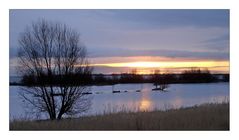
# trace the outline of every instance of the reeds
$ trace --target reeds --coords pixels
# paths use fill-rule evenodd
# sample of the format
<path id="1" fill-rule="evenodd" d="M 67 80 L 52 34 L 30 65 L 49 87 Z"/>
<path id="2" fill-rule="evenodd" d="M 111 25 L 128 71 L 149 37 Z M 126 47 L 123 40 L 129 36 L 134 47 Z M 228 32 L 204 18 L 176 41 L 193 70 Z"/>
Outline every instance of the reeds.
<path id="1" fill-rule="evenodd" d="M 213 103 L 211 104 L 205 104 L 197 106 L 190 107 L 177 109 L 172 109 L 164 111 L 156 111 L 158 110 L 147 112 L 132 112 L 123 110 L 122 112 L 105 113 L 101 115 L 89 116 L 77 118 L 71 118 L 53 121 L 47 120 L 38 121 L 22 120 L 14 120 L 10 122 L 10 130 L 229 130 L 229 103 Z"/>

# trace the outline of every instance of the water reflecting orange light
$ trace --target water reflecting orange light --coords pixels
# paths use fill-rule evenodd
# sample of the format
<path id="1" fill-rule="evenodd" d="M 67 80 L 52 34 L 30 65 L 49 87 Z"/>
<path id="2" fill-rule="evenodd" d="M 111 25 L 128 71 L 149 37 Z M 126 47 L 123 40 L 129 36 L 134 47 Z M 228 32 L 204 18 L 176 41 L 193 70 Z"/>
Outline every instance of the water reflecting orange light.
<path id="1" fill-rule="evenodd" d="M 151 107 L 151 101 L 147 99 L 142 99 L 140 102 L 140 106 L 139 107 L 140 111 L 146 111 L 150 109 Z"/>

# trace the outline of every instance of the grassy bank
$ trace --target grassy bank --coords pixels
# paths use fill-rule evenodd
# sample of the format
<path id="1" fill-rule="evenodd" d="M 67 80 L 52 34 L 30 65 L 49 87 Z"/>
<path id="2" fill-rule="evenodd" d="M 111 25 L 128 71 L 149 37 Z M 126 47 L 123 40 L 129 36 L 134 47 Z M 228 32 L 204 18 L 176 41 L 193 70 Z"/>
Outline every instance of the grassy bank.
<path id="1" fill-rule="evenodd" d="M 99 115 L 95 116 L 85 117 L 74 119 L 65 119 L 58 121 L 17 121 L 17 120 L 10 122 L 10 130 L 229 130 L 229 103 L 222 103 L 220 104 L 207 104 L 186 108 L 176 109 L 164 111 L 140 112 L 132 113 L 134 112 L 122 112 L 111 114 Z"/>

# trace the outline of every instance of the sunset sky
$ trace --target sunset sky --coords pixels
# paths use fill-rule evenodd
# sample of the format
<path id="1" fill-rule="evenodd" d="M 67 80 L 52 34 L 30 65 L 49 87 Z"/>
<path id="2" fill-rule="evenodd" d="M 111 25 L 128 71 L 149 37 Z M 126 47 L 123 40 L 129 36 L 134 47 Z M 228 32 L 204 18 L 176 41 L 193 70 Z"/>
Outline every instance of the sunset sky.
<path id="1" fill-rule="evenodd" d="M 94 69 L 94 73 L 103 73 L 107 74 L 114 73 L 129 72 L 133 69 L 138 69 L 139 73 L 151 73 L 156 69 L 160 69 L 166 71 L 178 73 L 188 68 L 195 67 L 207 68 L 214 73 L 229 73 L 229 10 L 171 10 L 166 10 L 10 10 L 10 75 L 16 75 L 15 66 L 17 65 L 16 60 L 16 55 L 18 47 L 18 38 L 20 33 L 24 31 L 25 27 L 33 22 L 43 18 L 47 20 L 60 22 L 65 24 L 80 32 L 82 41 L 87 48 L 89 60 Z"/>

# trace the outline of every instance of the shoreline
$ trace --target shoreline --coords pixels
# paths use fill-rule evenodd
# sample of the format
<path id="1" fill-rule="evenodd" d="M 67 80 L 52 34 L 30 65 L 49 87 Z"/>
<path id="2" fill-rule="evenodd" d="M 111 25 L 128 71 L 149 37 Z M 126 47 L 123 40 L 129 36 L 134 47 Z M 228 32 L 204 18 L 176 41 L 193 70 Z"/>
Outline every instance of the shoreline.
<path id="1" fill-rule="evenodd" d="M 230 130 L 229 125 L 229 101 L 224 103 L 209 103 L 196 106 L 182 108 L 176 109 L 171 109 L 164 111 L 157 110 L 153 111 L 139 112 L 129 112 L 125 111 L 114 113 L 107 113 L 102 115 L 98 115 L 88 116 L 77 118 L 67 118 L 60 120 L 53 120 L 55 121 L 47 120 L 39 120 L 35 121 L 23 120 L 14 120 L 9 122 L 10 127 L 8 128 L 11 130 L 74 130 Z"/>
<path id="2" fill-rule="evenodd" d="M 151 82 L 144 82 L 142 83 L 122 83 L 108 84 L 95 84 L 81 85 L 72 85 L 75 86 L 110 86 L 120 84 L 155 84 Z M 180 82 L 176 83 L 169 83 L 169 85 L 172 84 L 205 84 L 220 83 L 230 83 L 229 81 L 225 82 L 226 81 L 220 81 L 216 82 L 196 82 L 198 83 L 194 82 L 189 83 L 191 82 L 178 83 Z M 20 86 L 33 87 L 38 85 L 29 86 L 19 83 L 9 83 L 9 86 Z"/>

